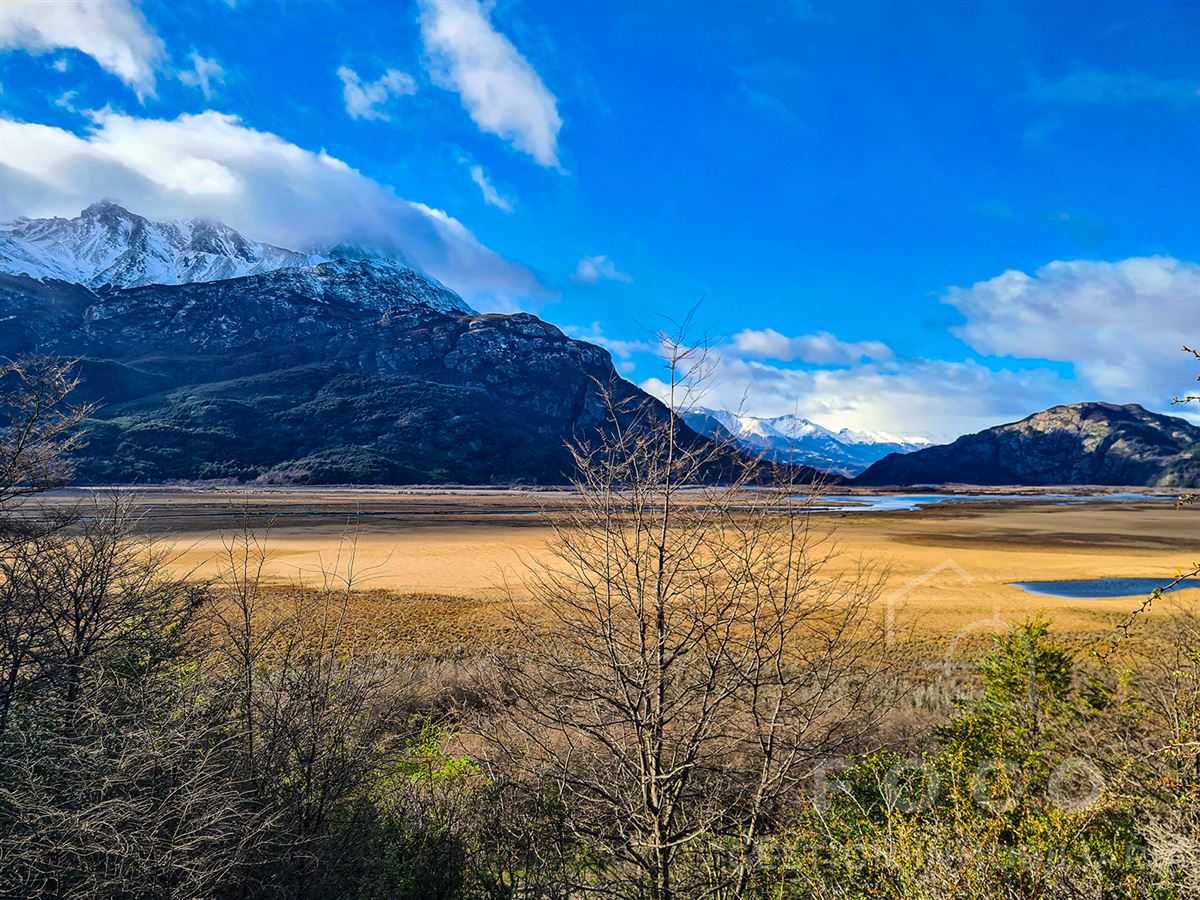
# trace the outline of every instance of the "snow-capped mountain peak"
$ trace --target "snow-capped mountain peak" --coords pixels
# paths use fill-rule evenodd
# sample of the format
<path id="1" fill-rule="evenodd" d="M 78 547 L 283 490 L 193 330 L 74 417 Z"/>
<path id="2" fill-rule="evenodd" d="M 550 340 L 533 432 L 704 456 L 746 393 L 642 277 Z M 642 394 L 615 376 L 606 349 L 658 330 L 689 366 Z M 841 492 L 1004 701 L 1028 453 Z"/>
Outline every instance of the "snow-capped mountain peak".
<path id="1" fill-rule="evenodd" d="M 808 420 L 793 415 L 765 418 L 709 408 L 698 407 L 684 414 L 698 413 L 712 418 L 734 437 L 744 439 L 760 439 L 767 440 L 783 438 L 789 440 L 817 436 L 824 437 L 833 435 L 827 429 Z"/>
<path id="2" fill-rule="evenodd" d="M 916 448 L 930 445 L 934 443 L 930 438 L 918 435 L 901 436 L 888 432 L 873 430 L 855 430 L 847 428 L 843 428 L 833 434 L 842 442 L 851 445 L 866 445 L 891 444 Z"/>
<path id="3" fill-rule="evenodd" d="M 95 290 L 117 290 L 138 287 L 220 281 L 276 273 L 274 284 L 316 299 L 334 297 L 385 310 L 401 300 L 454 314 L 474 314 L 474 310 L 451 290 L 402 261 L 344 243 L 316 252 L 299 252 L 252 240 L 225 224 L 206 219 L 156 222 L 131 212 L 109 199 L 91 204 L 75 218 L 19 219 L 0 226 L 0 273 L 81 284 Z"/>
<path id="4" fill-rule="evenodd" d="M 694 430 L 711 437 L 730 439 L 750 452 L 781 461 L 800 463 L 843 474 L 857 474 L 875 461 L 893 452 L 909 452 L 930 444 L 927 439 L 907 439 L 886 433 L 845 429 L 836 432 L 810 420 L 794 415 L 771 417 L 758 417 L 721 410 L 698 407 L 682 411 L 683 418 Z"/>
<path id="5" fill-rule="evenodd" d="M 229 226 L 206 219 L 157 222 L 131 212 L 109 199 L 91 204 L 75 218 L 21 219 L 0 225 L 0 272 L 83 284 L 91 288 L 125 288 L 154 284 L 174 284 L 220 280 L 322 262 L 327 258 L 314 254 L 297 252 L 250 240 Z"/>
<path id="6" fill-rule="evenodd" d="M 772 432 L 793 440 L 805 438 L 822 438 L 833 437 L 832 432 L 822 426 L 807 419 L 792 415 L 784 415 L 777 417 L 762 420 Z"/>

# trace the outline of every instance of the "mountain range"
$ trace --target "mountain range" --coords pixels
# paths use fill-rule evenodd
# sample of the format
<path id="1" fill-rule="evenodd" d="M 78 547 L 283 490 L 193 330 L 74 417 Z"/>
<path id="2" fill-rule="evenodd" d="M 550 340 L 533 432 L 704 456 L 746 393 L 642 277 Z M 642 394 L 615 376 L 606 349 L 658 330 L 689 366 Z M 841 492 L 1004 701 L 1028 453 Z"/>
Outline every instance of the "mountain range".
<path id="1" fill-rule="evenodd" d="M 765 418 L 702 407 L 695 407 L 682 412 L 685 420 L 697 432 L 715 439 L 728 440 L 752 454 L 776 461 L 802 464 L 843 475 L 855 475 L 890 453 L 907 453 L 931 445 L 929 440 L 921 438 L 904 438 L 885 433 L 842 429 L 835 432 L 807 419 L 792 415 Z"/>
<path id="2" fill-rule="evenodd" d="M 88 425 L 88 446 L 77 462 L 80 482 L 117 483 L 218 479 L 287 483 L 561 483 L 572 473 L 567 441 L 592 436 L 609 422 L 598 385 L 612 392 L 623 407 L 664 409 L 659 402 L 617 375 L 608 353 L 528 314 L 480 315 L 448 288 L 402 262 L 348 247 L 325 253 L 298 252 L 251 241 L 227 226 L 206 222 L 153 222 L 109 202 L 90 205 L 76 219 L 21 219 L 0 229 L 0 356 L 39 352 L 80 359 L 83 398 L 102 405 Z M 684 426 L 687 440 L 705 440 Z"/>
<path id="3" fill-rule="evenodd" d="M 905 454 L 891 454 L 870 467 L 855 480 L 865 485 L 899 485 L 956 483 L 990 485 L 1126 485 L 1186 487 L 1200 486 L 1200 428 L 1181 418 L 1151 412 L 1138 405 L 1089 402 L 1054 407 L 1021 420 L 960 437 L 952 443 Z"/>
<path id="4" fill-rule="evenodd" d="M 217 479 L 281 483 L 561 483 L 572 474 L 567 442 L 596 435 L 609 420 L 600 385 L 625 407 L 666 411 L 656 399 L 619 377 L 607 352 L 528 314 L 480 314 L 445 286 L 402 261 L 352 246 L 296 251 L 257 242 L 220 223 L 203 220 L 155 222 L 103 200 L 70 219 L 20 219 L 0 226 L 0 357 L 40 352 L 78 359 L 83 377 L 82 398 L 99 404 L 77 472 L 81 482 L 116 483 Z M 851 476 L 862 485 L 975 484 L 1108 484 L 1190 486 L 1200 485 L 1200 427 L 1132 405 L 1087 403 L 1060 406 L 938 446 L 895 435 L 830 429 L 796 416 L 762 418 L 703 408 L 682 410 L 686 440 L 720 440 L 744 455 L 795 465 L 802 479 L 820 470 Z"/>

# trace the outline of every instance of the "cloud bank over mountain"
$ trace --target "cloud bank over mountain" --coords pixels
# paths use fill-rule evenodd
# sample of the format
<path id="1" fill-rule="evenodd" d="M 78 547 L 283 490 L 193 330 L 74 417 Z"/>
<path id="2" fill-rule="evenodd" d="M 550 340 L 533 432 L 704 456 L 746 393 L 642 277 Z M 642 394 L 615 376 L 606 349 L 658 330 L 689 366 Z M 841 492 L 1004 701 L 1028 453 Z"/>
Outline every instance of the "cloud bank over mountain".
<path id="1" fill-rule="evenodd" d="M 400 256 L 457 290 L 479 308 L 509 308 L 547 293 L 533 273 L 484 246 L 462 222 L 437 207 L 403 197 L 326 152 L 306 150 L 274 134 L 253 129 L 234 116 L 210 111 L 167 119 L 140 118 L 107 110 L 91 113 L 91 124 L 82 137 L 62 128 L 0 119 L 7 140 L 3 163 L 6 216 L 72 216 L 99 197 L 110 197 L 155 219 L 210 217 L 227 223 L 255 239 L 288 247 L 307 248 L 345 241 L 363 243 Z"/>
<path id="2" fill-rule="evenodd" d="M 832 429 L 888 431 L 904 439 L 922 437 L 940 440 L 1027 415 L 1028 411 L 1052 404 L 1066 386 L 1054 372 L 1044 369 L 1023 370 L 1011 369 L 995 370 L 973 360 L 961 361 L 910 359 L 828 368 L 792 368 L 737 356 L 735 347 L 720 346 L 701 401 L 707 406 L 744 410 L 768 417 L 792 414 L 817 421 Z M 667 396 L 667 387 L 658 377 L 641 381 L 642 388 L 661 399 Z"/>

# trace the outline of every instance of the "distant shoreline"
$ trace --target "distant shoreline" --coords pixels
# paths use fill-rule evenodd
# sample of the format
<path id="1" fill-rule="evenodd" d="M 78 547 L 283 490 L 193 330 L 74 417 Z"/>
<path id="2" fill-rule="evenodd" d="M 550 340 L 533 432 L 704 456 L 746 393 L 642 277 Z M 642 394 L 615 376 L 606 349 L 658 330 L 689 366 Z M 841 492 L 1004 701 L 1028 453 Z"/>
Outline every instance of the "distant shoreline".
<path id="1" fill-rule="evenodd" d="M 449 484 L 353 484 L 285 485 L 271 484 L 189 482 L 150 483 L 130 483 L 71 485 L 48 493 L 59 496 L 114 491 L 145 493 L 193 493 L 197 494 L 260 493 L 283 494 L 314 493 L 413 494 L 491 495 L 518 494 L 574 493 L 571 484 L 547 485 L 506 484 L 496 485 Z M 824 493 L 871 496 L 894 494 L 931 493 L 936 494 L 1051 494 L 1090 495 L 1136 493 L 1157 496 L 1176 496 L 1189 492 L 1187 488 L 1132 485 L 983 485 L 960 483 L 933 485 L 899 485 L 861 486 L 833 483 Z M 747 490 L 772 490 L 776 488 L 752 486 Z"/>

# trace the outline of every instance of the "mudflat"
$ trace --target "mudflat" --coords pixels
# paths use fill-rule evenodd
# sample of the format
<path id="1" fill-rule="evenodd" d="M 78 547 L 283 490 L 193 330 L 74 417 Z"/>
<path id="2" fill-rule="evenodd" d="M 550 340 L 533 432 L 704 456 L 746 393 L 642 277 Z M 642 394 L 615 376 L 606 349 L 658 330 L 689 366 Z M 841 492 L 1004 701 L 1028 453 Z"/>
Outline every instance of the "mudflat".
<path id="1" fill-rule="evenodd" d="M 322 571 L 346 563 L 346 536 L 355 536 L 356 585 L 373 593 L 375 604 L 386 607 L 389 595 L 436 595 L 440 602 L 422 613 L 432 627 L 439 615 L 453 617 L 457 628 L 496 627 L 510 591 L 520 597 L 523 580 L 544 558 L 552 530 L 546 522 L 575 501 L 568 491 L 329 488 L 301 490 L 208 490 L 144 489 L 132 491 L 143 529 L 172 548 L 172 568 L 190 578 L 213 579 L 227 563 L 226 544 L 247 523 L 269 550 L 264 576 L 277 585 L 319 581 Z M 834 531 L 840 552 L 833 565 L 848 570 L 865 562 L 888 569 L 881 610 L 895 614 L 921 637 L 948 640 L 995 630 L 1043 611 L 1053 618 L 1057 632 L 1089 641 L 1104 641 L 1140 598 L 1071 600 L 1028 594 L 1010 582 L 1142 576 L 1169 581 L 1177 570 L 1200 558 L 1200 509 L 1176 506 L 1167 495 L 1154 500 L 1080 493 L 1068 500 L 1051 490 L 1014 499 L 997 490 L 995 498 L 957 501 L 901 512 L 819 512 L 820 526 Z M 103 498 L 104 490 L 76 490 L 51 495 L 50 504 L 90 503 Z M 1159 605 L 1154 615 L 1189 599 L 1182 593 Z"/>

